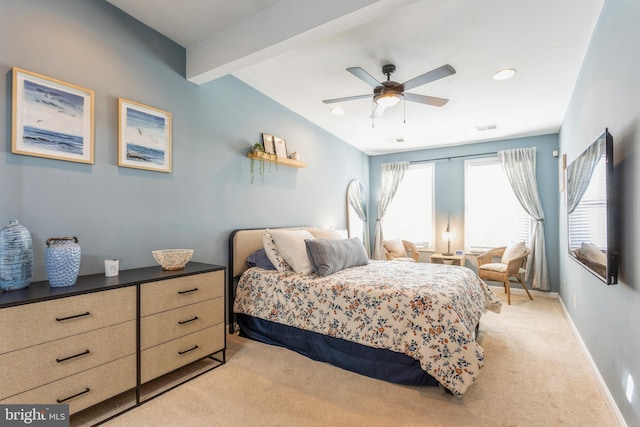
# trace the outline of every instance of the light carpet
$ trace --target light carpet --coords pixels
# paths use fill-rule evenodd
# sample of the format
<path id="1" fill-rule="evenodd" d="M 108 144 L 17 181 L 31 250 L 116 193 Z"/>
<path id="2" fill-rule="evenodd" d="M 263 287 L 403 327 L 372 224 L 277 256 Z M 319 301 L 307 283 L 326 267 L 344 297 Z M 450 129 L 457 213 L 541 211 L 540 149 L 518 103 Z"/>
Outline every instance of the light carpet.
<path id="1" fill-rule="evenodd" d="M 435 387 L 402 386 L 366 377 L 306 358 L 292 351 L 256 342 L 232 335 L 227 336 L 227 363 L 104 424 L 109 427 L 134 426 L 429 426 L 617 426 L 616 422 L 608 407 L 585 357 L 570 329 L 557 299 L 538 297 L 531 301 L 524 296 L 512 295 L 512 306 L 507 305 L 505 296 L 497 291 L 504 303 L 501 314 L 487 313 L 482 317 L 478 339 L 485 351 L 485 365 L 476 383 L 469 388 L 462 399 L 454 397 Z"/>

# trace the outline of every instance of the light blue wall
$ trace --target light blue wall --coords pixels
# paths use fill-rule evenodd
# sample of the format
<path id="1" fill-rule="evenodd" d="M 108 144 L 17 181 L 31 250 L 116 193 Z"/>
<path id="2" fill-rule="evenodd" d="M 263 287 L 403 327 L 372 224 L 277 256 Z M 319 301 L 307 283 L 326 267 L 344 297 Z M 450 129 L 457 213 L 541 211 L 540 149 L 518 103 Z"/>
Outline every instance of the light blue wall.
<path id="1" fill-rule="evenodd" d="M 370 181 L 372 190 L 370 197 L 371 236 L 373 236 L 377 216 L 378 196 L 377 192 L 380 184 L 381 164 L 399 161 L 413 161 L 453 157 L 449 159 L 436 161 L 435 178 L 436 230 L 442 230 L 436 234 L 436 252 L 446 252 L 447 245 L 442 238 L 442 233 L 446 228 L 448 213 L 451 217 L 451 229 L 454 233 L 454 239 L 451 244 L 452 250 L 464 248 L 464 159 L 454 157 L 496 152 L 505 149 L 536 147 L 536 175 L 540 197 L 545 215 L 545 236 L 551 287 L 552 291 L 559 291 L 558 238 L 558 185 L 559 181 L 558 158 L 553 156 L 553 151 L 558 149 L 558 134 L 538 136 L 456 146 L 434 149 L 422 150 L 372 157 L 370 163 Z M 475 269 L 475 261 L 471 262 L 473 257 L 468 257 L 467 267 Z"/>
<path id="2" fill-rule="evenodd" d="M 606 0 L 582 66 L 560 134 L 560 150 L 567 155 L 568 161 L 572 161 L 607 126 L 614 137 L 614 172 L 621 220 L 618 225 L 621 234 L 619 285 L 607 286 L 569 258 L 565 251 L 561 251 L 561 296 L 580 334 L 626 421 L 631 426 L 640 426 L 640 278 L 638 217 L 640 198 L 638 192 L 640 161 L 640 85 L 637 80 L 640 66 L 640 4 L 637 0 Z M 561 248 L 566 248 L 566 210 L 563 205 L 561 215 Z M 634 387 L 628 386 L 632 379 Z"/>
<path id="3" fill-rule="evenodd" d="M 305 224 L 346 228 L 346 187 L 353 178 L 368 184 L 368 157 L 229 75 L 200 87 L 185 80 L 185 50 L 102 0 L 0 0 L 0 72 L 5 77 L 0 85 L 0 129 L 3 141 L 0 157 L 0 228 L 16 218 L 32 232 L 36 262 L 34 281 L 46 279 L 42 258 L 46 239 L 55 236 L 78 236 L 82 251 L 81 274 L 103 272 L 103 258 L 120 258 L 123 269 L 154 265 L 151 249 L 184 247 L 195 248 L 194 260 L 227 265 L 227 236 L 235 228 Z M 95 90 L 95 164 L 90 165 L 11 154 L 11 68 L 15 66 Z M 169 174 L 117 167 L 117 97 L 123 97 L 173 113 L 173 173 Z M 309 168 L 297 169 L 281 166 L 266 174 L 264 183 L 250 184 L 249 161 L 245 154 L 253 143 L 259 141 L 261 131 L 285 137 L 289 150 L 298 151 Z"/>

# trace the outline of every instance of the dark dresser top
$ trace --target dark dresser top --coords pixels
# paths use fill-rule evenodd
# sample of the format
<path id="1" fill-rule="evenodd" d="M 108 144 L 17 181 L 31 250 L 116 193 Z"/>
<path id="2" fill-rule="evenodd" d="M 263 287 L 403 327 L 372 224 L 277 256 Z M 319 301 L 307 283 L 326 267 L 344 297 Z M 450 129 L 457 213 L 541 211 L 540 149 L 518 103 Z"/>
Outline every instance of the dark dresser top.
<path id="1" fill-rule="evenodd" d="M 184 269 L 175 271 L 163 271 L 161 265 L 120 271 L 118 276 L 112 277 L 106 277 L 103 273 L 79 276 L 75 285 L 66 287 L 50 287 L 48 281 L 31 282 L 25 289 L 6 291 L 0 291 L 0 309 L 8 307 L 31 303 L 53 299 L 130 286 L 154 281 L 216 271 L 225 270 L 225 266 L 192 262 L 188 262 Z"/>

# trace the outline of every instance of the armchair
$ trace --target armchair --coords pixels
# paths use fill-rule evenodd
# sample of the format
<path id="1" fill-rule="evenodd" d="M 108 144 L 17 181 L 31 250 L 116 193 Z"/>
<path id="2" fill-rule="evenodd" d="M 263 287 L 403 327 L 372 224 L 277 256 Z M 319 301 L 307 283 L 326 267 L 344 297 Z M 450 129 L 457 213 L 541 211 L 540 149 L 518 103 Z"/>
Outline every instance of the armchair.
<path id="1" fill-rule="evenodd" d="M 404 240 L 384 240 L 382 243 L 385 253 L 386 260 L 418 262 L 419 256 L 419 252 L 416 246 L 411 242 Z"/>
<path id="2" fill-rule="evenodd" d="M 525 247 L 523 241 L 521 243 L 507 247 L 500 247 L 492 249 L 482 254 L 477 257 L 478 265 L 478 274 L 480 278 L 484 280 L 501 282 L 505 289 L 509 305 L 511 304 L 510 299 L 510 282 L 517 281 L 526 292 L 530 300 L 533 299 L 522 278 L 526 270 L 527 257 L 531 253 L 530 249 Z M 495 262 L 493 258 L 500 258 L 499 262 Z"/>

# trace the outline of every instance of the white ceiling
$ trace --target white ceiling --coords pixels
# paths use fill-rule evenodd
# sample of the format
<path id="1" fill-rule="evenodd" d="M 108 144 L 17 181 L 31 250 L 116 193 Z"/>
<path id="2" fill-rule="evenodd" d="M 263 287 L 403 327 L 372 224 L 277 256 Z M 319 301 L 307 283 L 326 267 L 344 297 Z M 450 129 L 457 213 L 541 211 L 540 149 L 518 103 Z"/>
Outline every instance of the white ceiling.
<path id="1" fill-rule="evenodd" d="M 231 74 L 293 111 L 370 155 L 557 132 L 562 122 L 576 78 L 604 0 L 240 0 L 107 0 L 112 4 L 183 46 L 187 49 L 187 79 L 202 84 L 227 74 Z M 330 105 L 321 102 L 325 99 L 372 93 L 372 87 L 345 70 L 349 67 L 361 67 L 381 82 L 386 80 L 380 69 L 384 63 L 393 63 L 398 67 L 391 80 L 403 82 L 445 64 L 454 66 L 456 74 L 413 89 L 408 92 L 451 99 L 441 108 L 403 101 L 371 123 L 372 99 L 361 99 L 340 103 L 346 111 L 341 117 L 330 114 Z M 518 69 L 514 78 L 502 81 L 492 80 L 493 73 L 505 67 Z M 494 125 L 496 129 L 481 131 L 476 128 Z M 279 133 L 272 129 L 263 129 L 268 133 Z"/>

